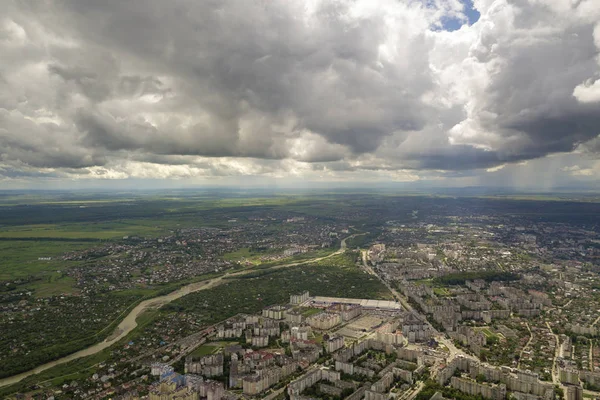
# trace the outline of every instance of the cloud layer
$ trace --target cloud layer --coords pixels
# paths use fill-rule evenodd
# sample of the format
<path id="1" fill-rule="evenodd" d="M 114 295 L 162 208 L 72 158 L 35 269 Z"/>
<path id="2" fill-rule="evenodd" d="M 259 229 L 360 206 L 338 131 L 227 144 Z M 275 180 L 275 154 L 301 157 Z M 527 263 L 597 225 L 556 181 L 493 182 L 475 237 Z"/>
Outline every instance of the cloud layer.
<path id="1" fill-rule="evenodd" d="M 487 170 L 561 153 L 580 153 L 583 161 L 594 163 L 600 138 L 600 8 L 595 0 L 474 0 L 481 19 L 454 32 L 445 31 L 444 21 L 468 21 L 460 0 L 411 1 L 383 0 L 313 0 L 301 3 L 282 0 L 132 1 L 9 1 L 0 23 L 0 176 L 7 178 L 181 178 L 253 175 L 279 177 L 359 179 L 377 172 L 386 179 L 405 180 L 462 175 L 480 176 Z M 568 165 L 560 171 L 572 174 L 587 168 Z"/>

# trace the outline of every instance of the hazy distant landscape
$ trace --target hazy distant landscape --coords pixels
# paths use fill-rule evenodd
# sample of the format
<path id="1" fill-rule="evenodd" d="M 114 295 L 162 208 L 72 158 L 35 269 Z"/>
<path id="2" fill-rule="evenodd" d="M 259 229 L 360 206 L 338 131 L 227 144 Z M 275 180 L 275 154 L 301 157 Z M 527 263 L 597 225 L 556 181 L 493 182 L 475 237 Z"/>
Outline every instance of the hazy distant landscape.
<path id="1" fill-rule="evenodd" d="M 481 282 L 485 286 L 501 282 L 525 293 L 544 293 L 539 307 L 535 295 L 527 312 L 511 307 L 510 318 L 491 323 L 474 322 L 489 340 L 474 353 L 491 364 L 516 366 L 509 357 L 516 357 L 519 366 L 540 374 L 540 379 L 553 381 L 554 349 L 534 344 L 550 330 L 576 343 L 571 357 L 575 367 L 592 369 L 599 360 L 592 354 L 585 365 L 576 355 L 580 346 L 595 355 L 596 333 L 582 335 L 580 327 L 597 322 L 596 302 L 600 297 L 598 277 L 600 206 L 596 196 L 571 194 L 543 195 L 526 194 L 460 197 L 445 194 L 339 193 L 214 193 L 210 191 L 183 191 L 160 196 L 156 193 L 4 192 L 0 201 L 1 318 L 0 374 L 6 379 L 91 346 L 118 333 L 117 325 L 142 301 L 158 297 L 195 282 L 208 287 L 149 309 L 137 316 L 137 327 L 106 349 L 44 370 L 1 388 L 4 396 L 14 392 L 51 393 L 54 388 L 75 381 L 80 383 L 61 392 L 69 397 L 98 385 L 92 377 L 111 371 L 111 393 L 124 392 L 132 370 L 139 376 L 150 365 L 143 361 L 187 351 L 180 341 L 238 314 L 253 314 L 273 304 L 285 303 L 290 295 L 308 290 L 314 296 L 400 300 L 415 307 L 439 332 L 453 332 L 465 323 L 427 311 L 437 302 L 473 309 L 461 300 L 470 282 Z M 501 311 L 509 304 L 495 296 L 477 300 Z M 556 310 L 569 306 L 572 312 L 556 314 Z M 466 341 L 464 351 L 474 351 Z M 184 366 L 175 362 L 176 371 Z"/>

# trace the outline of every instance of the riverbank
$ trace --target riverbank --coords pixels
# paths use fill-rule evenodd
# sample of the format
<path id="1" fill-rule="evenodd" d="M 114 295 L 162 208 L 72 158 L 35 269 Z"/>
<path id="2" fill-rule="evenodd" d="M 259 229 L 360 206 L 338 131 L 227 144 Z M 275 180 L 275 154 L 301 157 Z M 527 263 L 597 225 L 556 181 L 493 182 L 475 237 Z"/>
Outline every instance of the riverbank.
<path id="1" fill-rule="evenodd" d="M 196 282 L 186 285 L 168 294 L 156 297 L 143 301 L 136 306 L 131 311 L 117 326 L 113 332 L 105 340 L 84 349 L 50 362 L 41 365 L 33 369 L 13 376 L 0 379 L 0 387 L 11 385 L 17 383 L 26 378 L 33 375 L 38 374 L 51 368 L 81 358 L 96 354 L 108 348 L 125 337 L 137 327 L 137 318 L 145 311 L 149 309 L 157 309 L 175 300 L 192 293 L 213 288 L 233 279 L 254 272 L 251 270 L 245 270 L 226 274 L 208 280 Z M 273 266 L 268 269 L 278 269 L 306 264 L 321 261 L 344 252 L 346 248 L 346 241 L 358 234 L 354 234 L 343 239 L 340 243 L 340 248 L 336 251 L 326 256 L 284 264 Z"/>

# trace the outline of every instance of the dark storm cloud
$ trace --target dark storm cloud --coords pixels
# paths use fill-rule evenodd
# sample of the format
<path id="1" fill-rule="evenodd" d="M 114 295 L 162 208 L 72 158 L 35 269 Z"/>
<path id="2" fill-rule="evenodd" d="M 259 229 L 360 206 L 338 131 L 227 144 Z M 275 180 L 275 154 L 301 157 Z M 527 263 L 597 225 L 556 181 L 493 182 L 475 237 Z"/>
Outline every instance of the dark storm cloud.
<path id="1" fill-rule="evenodd" d="M 176 93 L 167 111 L 205 114 L 204 120 L 175 136 L 172 131 L 183 128 L 166 123 L 152 130 L 131 122 L 118 132 L 103 118 L 77 116 L 77 127 L 83 129 L 89 143 L 111 150 L 138 148 L 172 154 L 225 155 L 276 158 L 289 156 L 280 140 L 300 136 L 300 130 L 309 130 L 335 143 L 347 146 L 355 153 L 375 151 L 383 137 L 395 130 L 416 129 L 424 124 L 426 107 L 419 102 L 418 96 L 432 86 L 425 51 L 411 55 L 410 76 L 405 76 L 404 70 L 391 63 L 379 60 L 377 47 L 385 38 L 383 14 L 353 20 L 348 17 L 349 5 L 342 2 L 324 3 L 306 23 L 299 15 L 303 7 L 283 2 L 266 3 L 262 6 L 254 2 L 196 2 L 171 4 L 164 2 L 106 2 L 66 1 L 49 5 L 32 1 L 30 19 L 35 14 L 59 35 L 72 35 L 87 44 L 78 51 L 106 53 L 108 59 L 98 68 L 84 56 L 73 56 L 66 48 L 56 52 L 66 60 L 49 64 L 48 70 L 70 84 L 69 91 L 77 90 L 98 106 L 118 93 L 135 97 L 143 95 L 131 78 L 121 76 L 129 63 L 167 77 L 176 88 L 167 90 Z M 423 34 L 407 39 L 407 49 L 425 49 L 428 45 Z M 160 78 L 149 78 L 152 94 L 162 85 Z M 111 109 L 114 120 L 121 125 L 123 116 Z M 274 124 L 286 125 L 285 132 L 278 132 Z M 251 140 L 240 139 L 241 135 L 251 136 Z"/>
<path id="2" fill-rule="evenodd" d="M 168 136 L 145 121 L 119 121 L 110 115 L 94 113 L 84 110 L 78 110 L 74 118 L 75 124 L 79 132 L 83 133 L 82 142 L 86 146 L 114 151 L 123 150 L 136 150 L 161 155 L 199 155 L 211 157 L 236 156 L 241 157 L 274 158 L 282 158 L 278 151 L 275 141 L 271 142 L 262 141 L 264 146 L 256 146 L 261 143 L 261 138 L 255 138 L 254 146 L 242 148 L 236 133 L 225 129 L 221 126 L 215 127 L 202 124 L 195 125 L 186 130 L 181 130 L 174 125 Z"/>
<path id="3" fill-rule="evenodd" d="M 316 1 L 313 6 L 301 2 L 212 0 L 204 1 L 115 1 L 70 0 L 39 2 L 34 0 L 7 3 L 6 17 L 0 21 L 0 161 L 40 168 L 79 168 L 102 167 L 105 176 L 117 165 L 127 175 L 128 162 L 158 165 L 178 174 L 262 173 L 299 173 L 298 166 L 276 160 L 313 163 L 305 169 L 321 171 L 468 170 L 531 159 L 558 152 L 570 152 L 583 143 L 594 150 L 592 139 L 600 134 L 599 103 L 581 101 L 573 95 L 575 87 L 598 75 L 598 43 L 594 43 L 594 28 L 598 21 L 589 0 L 583 0 L 565 10 L 554 7 L 561 2 L 518 0 L 500 4 L 482 0 L 475 2 L 482 16 L 478 23 L 455 32 L 432 31 L 448 12 L 456 17 L 461 2 L 443 1 L 447 9 L 425 8 L 417 2 L 379 1 Z"/>
<path id="4" fill-rule="evenodd" d="M 4 109 L 0 109 L 0 161 L 9 162 L 43 168 L 82 168 L 102 164 L 105 156 L 100 152 L 95 152 L 83 147 L 78 146 L 73 140 L 70 131 L 51 122 L 36 123 L 30 120 L 16 117 L 10 112 Z"/>
<path id="5" fill-rule="evenodd" d="M 27 167 L 27 165 L 11 166 L 4 166 L 0 164 L 0 177 L 12 179 L 29 179 L 52 178 L 64 178 L 65 174 L 55 171 L 50 172 L 46 171 L 41 171 Z"/>
<path id="6" fill-rule="evenodd" d="M 600 133 L 597 137 L 587 142 L 582 144 L 580 147 L 583 151 L 591 153 L 600 155 Z"/>
<path id="7" fill-rule="evenodd" d="M 496 52 L 505 64 L 495 78 L 494 82 L 488 89 L 487 98 L 483 110 L 494 118 L 482 117 L 483 128 L 497 132 L 508 139 L 512 137 L 518 139 L 512 144 L 509 139 L 500 147 L 508 153 L 507 158 L 515 160 L 537 158 L 551 153 L 572 151 L 580 144 L 600 134 L 600 113 L 598 104 L 581 104 L 572 94 L 575 87 L 598 70 L 597 59 L 598 51 L 593 42 L 593 24 L 585 24 L 573 28 L 557 30 L 542 38 L 529 38 L 534 43 L 505 43 L 497 46 Z M 524 24 L 523 18 L 530 22 L 526 15 L 520 13 L 516 24 Z"/>
<path id="8" fill-rule="evenodd" d="M 456 145 L 426 154 L 413 154 L 407 155 L 407 159 L 412 161 L 411 167 L 415 169 L 457 170 L 461 170 L 479 168 L 484 168 L 496 165 L 511 160 L 501 160 L 499 156 L 496 152 L 475 148 L 471 146 L 461 145 Z"/>

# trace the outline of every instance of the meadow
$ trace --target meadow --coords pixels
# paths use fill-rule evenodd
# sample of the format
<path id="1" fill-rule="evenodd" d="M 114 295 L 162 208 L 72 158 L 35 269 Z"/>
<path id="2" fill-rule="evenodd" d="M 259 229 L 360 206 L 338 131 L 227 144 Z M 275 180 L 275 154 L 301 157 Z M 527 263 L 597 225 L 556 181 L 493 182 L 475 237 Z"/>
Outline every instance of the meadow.
<path id="1" fill-rule="evenodd" d="M 85 242 L 66 242 L 46 240 L 42 241 L 24 240 L 0 240 L 0 280 L 6 280 L 22 278 L 29 276 L 47 276 L 69 267 L 69 264 L 59 259 L 66 252 L 81 250 L 89 247 L 91 243 Z M 44 258 L 51 258 L 49 261 Z"/>

